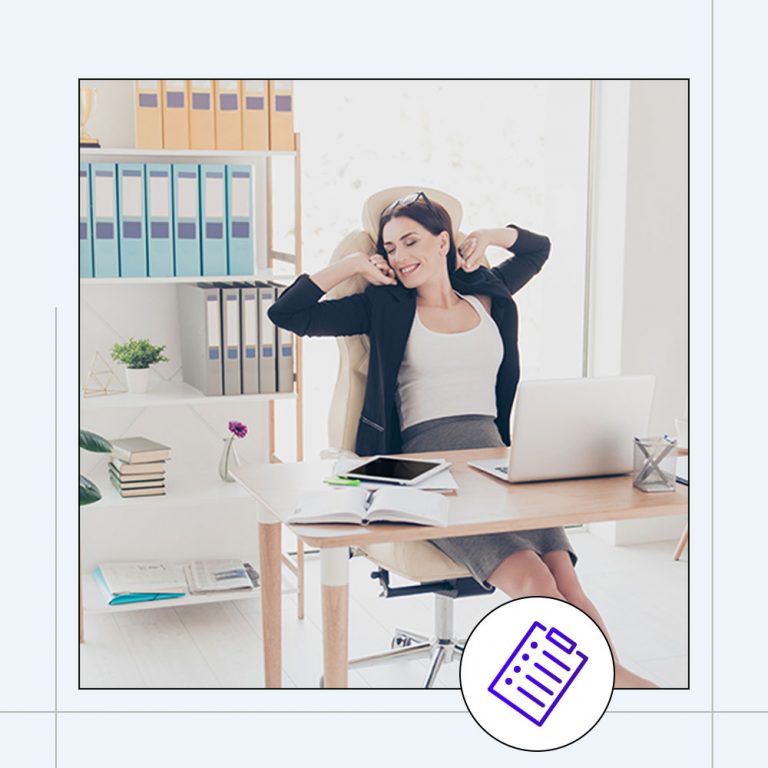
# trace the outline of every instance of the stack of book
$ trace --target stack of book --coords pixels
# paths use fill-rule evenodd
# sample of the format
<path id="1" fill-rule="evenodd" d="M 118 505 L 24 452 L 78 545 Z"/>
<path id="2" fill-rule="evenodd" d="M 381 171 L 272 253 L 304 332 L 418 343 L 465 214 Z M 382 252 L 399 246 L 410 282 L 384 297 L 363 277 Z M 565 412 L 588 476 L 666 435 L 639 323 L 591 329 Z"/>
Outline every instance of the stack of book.
<path id="1" fill-rule="evenodd" d="M 122 497 L 151 496 L 165 495 L 165 462 L 169 457 L 170 451 L 169 447 L 143 437 L 130 437 L 112 440 L 112 458 L 108 467 L 110 480 Z"/>

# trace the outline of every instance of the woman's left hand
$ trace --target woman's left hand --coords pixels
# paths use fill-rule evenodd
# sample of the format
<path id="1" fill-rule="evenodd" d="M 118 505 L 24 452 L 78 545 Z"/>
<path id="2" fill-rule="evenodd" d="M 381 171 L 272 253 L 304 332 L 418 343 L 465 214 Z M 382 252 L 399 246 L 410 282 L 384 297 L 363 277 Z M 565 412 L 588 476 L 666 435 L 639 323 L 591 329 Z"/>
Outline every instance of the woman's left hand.
<path id="1" fill-rule="evenodd" d="M 486 256 L 486 249 L 492 243 L 487 230 L 475 230 L 469 234 L 463 242 L 458 246 L 459 258 L 459 267 L 467 272 L 475 271 L 481 265 L 488 267 L 491 266 Z"/>

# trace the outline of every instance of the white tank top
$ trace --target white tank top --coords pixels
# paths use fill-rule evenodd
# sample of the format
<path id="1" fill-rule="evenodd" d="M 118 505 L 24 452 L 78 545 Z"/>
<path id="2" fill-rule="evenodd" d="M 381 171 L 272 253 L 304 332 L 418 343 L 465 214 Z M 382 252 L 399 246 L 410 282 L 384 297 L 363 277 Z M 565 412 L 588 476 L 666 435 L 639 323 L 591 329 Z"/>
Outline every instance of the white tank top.
<path id="1" fill-rule="evenodd" d="M 455 333 L 440 333 L 429 330 L 422 323 L 416 311 L 398 376 L 397 401 L 400 413 L 401 430 L 431 419 L 460 415 L 497 415 L 495 389 L 497 374 L 503 358 L 503 343 L 496 324 L 476 297 L 458 295 L 473 306 L 480 318 L 480 323 L 467 331 Z"/>

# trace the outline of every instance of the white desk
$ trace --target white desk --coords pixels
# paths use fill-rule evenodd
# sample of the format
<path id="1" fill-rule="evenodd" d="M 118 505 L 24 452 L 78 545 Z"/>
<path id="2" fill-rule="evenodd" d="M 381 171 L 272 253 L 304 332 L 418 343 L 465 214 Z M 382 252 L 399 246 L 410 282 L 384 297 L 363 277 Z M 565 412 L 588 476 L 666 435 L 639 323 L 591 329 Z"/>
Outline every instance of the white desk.
<path id="1" fill-rule="evenodd" d="M 340 525 L 292 527 L 292 531 L 307 544 L 320 549 L 325 687 L 346 687 L 348 652 L 348 547 L 382 542 L 395 542 L 541 528 L 580 523 L 688 514 L 688 488 L 679 485 L 675 493 L 644 493 L 633 488 L 631 475 L 614 477 L 517 484 L 508 484 L 468 467 L 465 461 L 488 458 L 506 459 L 508 448 L 411 455 L 423 457 L 444 457 L 453 464 L 452 471 L 459 485 L 458 495 L 450 497 L 450 526 L 437 528 L 411 525 L 360 526 Z M 302 492 L 322 486 L 322 480 L 332 474 L 333 461 L 243 466 L 231 472 L 239 483 L 262 503 L 267 510 L 259 520 L 260 572 L 262 583 L 262 613 L 266 687 L 281 687 L 281 597 L 280 588 L 281 526 L 291 515 Z"/>

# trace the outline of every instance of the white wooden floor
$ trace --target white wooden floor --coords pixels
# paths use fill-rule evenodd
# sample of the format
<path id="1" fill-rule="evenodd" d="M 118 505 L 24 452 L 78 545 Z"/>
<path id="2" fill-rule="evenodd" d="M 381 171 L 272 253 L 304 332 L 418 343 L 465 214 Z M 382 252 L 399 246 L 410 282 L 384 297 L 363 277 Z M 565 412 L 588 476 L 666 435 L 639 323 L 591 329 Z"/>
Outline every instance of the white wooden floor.
<path id="1" fill-rule="evenodd" d="M 263 687 L 259 598 L 180 608 L 167 607 L 112 614 L 86 615 L 86 642 L 81 648 L 81 686 L 87 688 L 254 688 Z M 604 619 L 624 665 L 664 687 L 687 687 L 688 608 L 687 551 L 679 562 L 673 561 L 674 541 L 615 548 L 588 532 L 575 532 L 570 537 L 580 559 L 576 568 L 583 585 Z M 353 657 L 388 649 L 394 627 L 399 626 L 424 634 L 432 634 L 432 595 L 388 599 L 378 598 L 378 584 L 367 577 L 373 566 L 363 557 L 350 561 L 350 652 Z M 307 598 L 305 621 L 296 620 L 296 595 L 284 595 L 283 645 L 283 686 L 316 688 L 321 672 L 321 621 L 319 591 L 319 558 L 310 556 L 306 562 Z M 350 672 L 350 687 L 420 687 L 428 662 L 416 660 Z M 499 593 L 455 601 L 455 634 L 466 636 L 479 619 L 507 598 Z M 458 687 L 458 662 L 444 667 L 437 681 L 440 687 Z"/>

